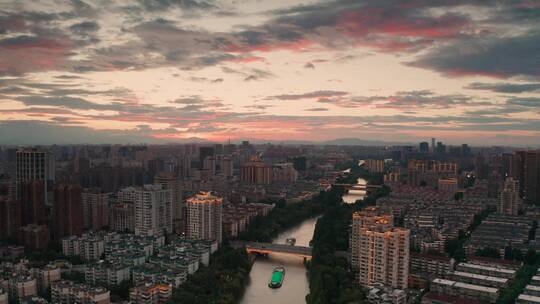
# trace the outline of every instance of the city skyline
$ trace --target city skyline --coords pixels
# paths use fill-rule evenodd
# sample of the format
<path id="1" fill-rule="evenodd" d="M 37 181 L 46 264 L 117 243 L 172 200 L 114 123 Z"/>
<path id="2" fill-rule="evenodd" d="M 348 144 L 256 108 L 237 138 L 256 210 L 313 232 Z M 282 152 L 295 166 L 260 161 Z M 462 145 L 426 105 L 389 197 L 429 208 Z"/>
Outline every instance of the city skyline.
<path id="1" fill-rule="evenodd" d="M 537 28 L 540 5 L 535 1 L 386 1 L 263 1 L 203 0 L 117 1 L 113 3 L 97 1 L 8 1 L 0 5 L 0 144 L 154 143 L 183 142 L 198 139 L 220 142 L 231 140 L 311 141 L 320 142 L 342 138 L 410 143 L 436 138 L 450 144 L 538 146 L 540 139 L 540 33 Z"/>

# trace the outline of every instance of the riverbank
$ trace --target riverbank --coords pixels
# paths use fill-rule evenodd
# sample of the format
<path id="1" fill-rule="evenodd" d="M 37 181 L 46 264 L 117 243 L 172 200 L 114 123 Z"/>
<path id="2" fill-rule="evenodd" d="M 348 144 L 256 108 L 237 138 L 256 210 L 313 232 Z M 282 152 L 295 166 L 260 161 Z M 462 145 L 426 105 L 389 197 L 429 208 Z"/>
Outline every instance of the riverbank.
<path id="1" fill-rule="evenodd" d="M 239 302 L 244 292 L 248 281 L 251 268 L 253 264 L 246 252 L 242 249 L 232 249 L 226 240 L 221 249 L 212 255 L 210 266 L 201 268 L 186 281 L 181 287 L 176 290 L 170 303 L 192 303 L 196 304 L 211 303 L 229 304 Z M 340 200 L 343 190 L 336 189 L 327 192 L 323 192 L 311 199 L 292 204 L 287 204 L 283 201 L 277 202 L 275 208 L 265 217 L 257 217 L 243 233 L 239 236 L 238 240 L 249 241 L 271 242 L 278 234 L 322 213 L 331 205 Z"/>
<path id="2" fill-rule="evenodd" d="M 313 249 L 313 258 L 309 266 L 309 273 L 310 293 L 306 297 L 306 303 L 311 304 L 344 303 L 359 303 L 366 298 L 364 291 L 358 288 L 353 275 L 349 270 L 349 263 L 345 258 L 336 256 L 335 251 L 347 251 L 349 246 L 349 226 L 353 212 L 374 204 L 377 198 L 388 195 L 391 190 L 386 187 L 382 187 L 354 204 L 342 204 L 341 201 L 337 201 L 324 211 L 323 215 L 319 219 L 316 226 L 312 243 Z M 363 168 L 357 165 L 352 167 L 349 175 L 339 182 L 354 183 L 358 178 L 362 178 L 371 184 L 382 184 L 382 174 L 370 174 Z"/>
<path id="3" fill-rule="evenodd" d="M 265 217 L 257 217 L 251 222 L 248 229 L 240 234 L 238 239 L 244 241 L 248 241 L 269 242 L 281 232 L 294 226 L 308 219 L 322 214 L 324 210 L 340 199 L 344 190 L 335 189 L 330 191 L 321 191 L 318 195 L 311 199 L 292 204 L 287 204 L 283 201 L 278 202 L 273 210 Z"/>
<path id="4" fill-rule="evenodd" d="M 301 257 L 277 254 L 269 254 L 271 255 L 257 257 L 249 275 L 249 280 L 243 297 L 239 304 L 254 304 L 297 303 L 305 303 L 305 297 L 309 292 L 309 285 L 306 267 Z M 273 243 L 282 244 L 286 243 L 287 238 L 294 237 L 298 246 L 308 246 L 312 238 L 317 218 L 311 218 L 278 234 L 272 241 Z M 274 267 L 281 266 L 286 267 L 286 273 L 284 282 L 281 288 L 277 289 L 268 288 L 268 283 Z"/>

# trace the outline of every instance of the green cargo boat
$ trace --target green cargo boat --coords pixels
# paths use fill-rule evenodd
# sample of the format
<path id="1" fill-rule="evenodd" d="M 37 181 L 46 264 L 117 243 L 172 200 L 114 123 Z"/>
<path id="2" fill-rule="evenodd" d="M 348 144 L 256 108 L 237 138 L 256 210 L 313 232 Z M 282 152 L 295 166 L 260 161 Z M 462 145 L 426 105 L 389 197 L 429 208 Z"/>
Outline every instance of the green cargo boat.
<path id="1" fill-rule="evenodd" d="M 285 273 L 285 268 L 281 266 L 277 266 L 279 267 L 275 267 L 273 271 L 271 280 L 268 285 L 271 288 L 277 288 L 281 287 L 284 279 Z"/>

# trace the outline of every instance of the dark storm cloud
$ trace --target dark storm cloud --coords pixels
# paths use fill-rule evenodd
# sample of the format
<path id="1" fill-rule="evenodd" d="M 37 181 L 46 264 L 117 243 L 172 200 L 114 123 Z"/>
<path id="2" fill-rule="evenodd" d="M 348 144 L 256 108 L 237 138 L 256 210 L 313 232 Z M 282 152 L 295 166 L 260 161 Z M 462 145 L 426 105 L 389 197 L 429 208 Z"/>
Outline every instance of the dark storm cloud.
<path id="1" fill-rule="evenodd" d="M 418 108 L 434 108 L 439 109 L 465 105 L 470 106 L 482 106 L 491 105 L 491 102 L 483 102 L 473 101 L 471 97 L 457 94 L 453 95 L 438 95 L 428 90 L 413 91 L 397 92 L 396 94 L 387 96 L 356 96 L 344 91 L 337 91 L 327 90 L 325 91 L 317 91 L 298 94 L 287 94 L 270 96 L 265 99 L 270 100 L 290 100 L 313 99 L 319 102 L 324 103 L 333 104 L 341 107 L 352 108 L 370 106 L 378 108 L 403 109 Z"/>
<path id="2" fill-rule="evenodd" d="M 35 96 L 25 96 L 16 98 L 16 100 L 20 101 L 28 106 L 51 106 L 85 110 L 112 110 L 116 111 L 122 108 L 118 104 L 100 104 L 88 101 L 82 98 L 65 96 L 63 97 L 57 96 L 53 97 Z"/>
<path id="3" fill-rule="evenodd" d="M 531 98 L 519 97 L 515 97 L 508 99 L 507 103 L 511 105 L 524 106 L 522 107 L 536 108 L 540 109 L 540 98 L 530 97 Z"/>
<path id="4" fill-rule="evenodd" d="M 540 77 L 540 32 L 530 32 L 525 35 L 514 37 L 501 38 L 497 37 L 473 38 L 461 39 L 451 44 L 442 46 L 435 49 L 422 56 L 417 60 L 411 63 L 411 65 L 435 70 L 447 74 L 455 76 L 480 75 L 505 78 L 518 75 L 523 75 L 536 77 Z"/>
<path id="5" fill-rule="evenodd" d="M 206 10 L 216 8 L 214 1 L 196 0 L 139 0 L 143 7 L 151 11 L 161 11 L 169 9 L 173 7 L 177 7 L 186 10 Z"/>
<path id="6" fill-rule="evenodd" d="M 315 99 L 332 97 L 348 95 L 348 93 L 343 91 L 321 90 L 322 91 L 305 92 L 307 93 L 297 94 L 286 94 L 270 96 L 265 99 L 269 100 L 291 100 L 312 99 L 316 98 Z"/>
<path id="7" fill-rule="evenodd" d="M 72 31 L 78 34 L 86 34 L 94 32 L 98 30 L 99 30 L 100 26 L 97 22 L 90 21 L 86 21 L 84 22 L 78 23 L 73 25 L 68 28 L 72 30 Z"/>
<path id="8" fill-rule="evenodd" d="M 35 51 L 34 43 L 20 52 L 20 58 L 26 58 L 15 64 L 13 52 L 2 55 L 8 63 L 0 68 L 1 74 L 23 74 L 27 72 L 47 70 L 63 70 L 81 73 L 114 69 L 143 69 L 164 66 L 177 66 L 183 69 L 194 70 L 231 61 L 245 62 L 251 59 L 237 55 L 260 51 L 265 52 L 278 49 L 301 50 L 314 45 L 322 45 L 330 49 L 366 47 L 392 53 L 415 52 L 429 46 L 439 46 L 413 63 L 414 65 L 455 75 L 481 74 L 505 77 L 516 75 L 538 75 L 538 34 L 532 33 L 511 37 L 494 33 L 486 34 L 484 28 L 496 23 L 515 24 L 521 22 L 530 27 L 538 20 L 538 8 L 526 1 L 499 2 L 496 9 L 483 1 L 359 1 L 343 0 L 327 1 L 317 4 L 299 6 L 267 12 L 271 19 L 258 26 L 238 26 L 236 31 L 224 33 L 206 31 L 199 28 L 186 28 L 171 20 L 159 19 L 149 21 L 148 16 L 175 8 L 187 11 L 218 12 L 222 10 L 218 1 L 192 0 L 140 0 L 123 7 L 110 4 L 101 8 L 80 0 L 72 0 L 71 9 L 58 13 L 30 12 L 0 14 L 0 27 L 2 32 L 21 30 L 28 30 L 34 33 L 31 37 L 12 37 L 3 44 L 12 45 L 31 39 L 39 39 L 39 51 Z M 107 9 L 130 20 L 122 29 L 127 34 L 134 34 L 138 38 L 123 43 L 97 48 L 93 45 L 101 39 L 95 35 L 99 27 L 97 21 L 99 9 Z M 437 14 L 430 13 L 430 8 L 454 8 L 462 4 L 491 10 L 491 16 L 481 24 L 466 15 L 452 12 Z M 73 60 L 68 58 L 76 52 L 83 52 L 88 59 Z M 63 30 L 55 22 L 62 20 L 76 21 Z M 254 80 L 264 78 L 256 74 L 244 75 L 244 80 Z M 72 41 L 66 39 L 67 32 L 77 33 Z M 163 57 L 155 57 L 157 52 Z M 308 64 L 306 68 L 314 67 Z"/>
<path id="9" fill-rule="evenodd" d="M 376 107 L 383 108 L 393 108 L 400 109 L 429 107 L 434 108 L 450 108 L 463 105 L 492 105 L 488 102 L 473 102 L 471 98 L 467 96 L 458 94 L 454 95 L 437 95 L 430 91 L 426 90 L 419 91 L 414 91 L 398 92 L 394 95 L 382 97 L 381 99 L 385 103 L 377 104 Z"/>
<path id="10" fill-rule="evenodd" d="M 176 130 L 166 129 L 149 130 L 145 129 L 119 130 L 97 130 L 86 127 L 65 125 L 64 118 L 57 118 L 50 122 L 30 120 L 20 121 L 6 121 L 0 122 L 0 140 L 1 144 L 20 145 L 30 144 L 34 145 L 55 143 L 58 144 L 77 144 L 100 143 L 112 143 L 116 144 L 121 143 L 162 143 L 168 140 L 152 137 L 153 133 L 168 133 L 175 132 L 179 134 L 182 133 Z M 71 124 L 68 118 L 67 123 Z"/>
<path id="11" fill-rule="evenodd" d="M 540 83 L 527 83 L 523 84 L 507 83 L 486 83 L 474 82 L 467 86 L 466 89 L 481 90 L 486 90 L 501 93 L 515 93 L 536 92 L 540 92 Z"/>
<path id="12" fill-rule="evenodd" d="M 207 99 L 199 95 L 193 95 L 176 99 L 171 102 L 176 104 L 185 105 L 181 110 L 194 109 L 197 107 L 200 109 L 211 108 L 220 108 L 224 106 L 220 99 Z M 192 108 L 188 108 L 188 106 L 191 107 Z"/>
<path id="13" fill-rule="evenodd" d="M 506 107 L 490 108 L 475 110 L 466 111 L 464 114 L 466 115 L 473 116 L 485 116 L 502 115 L 506 115 L 514 113 L 519 113 L 526 112 L 530 109 L 526 109 L 522 107 L 508 106 L 504 106 Z"/>

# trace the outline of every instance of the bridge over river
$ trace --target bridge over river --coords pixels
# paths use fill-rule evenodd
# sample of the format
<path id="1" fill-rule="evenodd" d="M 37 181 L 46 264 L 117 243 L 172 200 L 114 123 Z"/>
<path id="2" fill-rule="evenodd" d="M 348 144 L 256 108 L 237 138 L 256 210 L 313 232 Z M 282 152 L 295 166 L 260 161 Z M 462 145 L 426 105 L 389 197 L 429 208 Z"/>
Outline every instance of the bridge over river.
<path id="1" fill-rule="evenodd" d="M 283 244 L 268 243 L 258 242 L 249 242 L 242 244 L 245 246 L 247 253 L 264 254 L 279 254 L 296 256 L 304 258 L 304 260 L 310 260 L 312 257 L 312 248 L 310 247 L 289 245 Z"/>
<path id="2" fill-rule="evenodd" d="M 376 185 L 356 184 L 336 183 L 332 184 L 333 187 L 342 187 L 346 190 L 357 190 L 362 191 L 371 192 L 377 189 L 382 188 L 382 185 Z"/>

